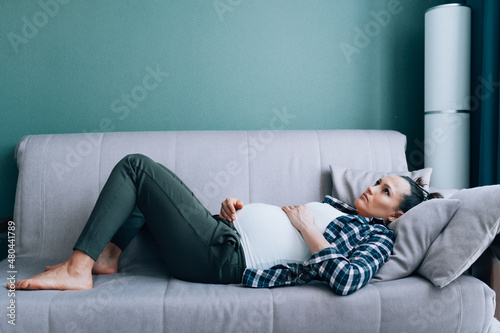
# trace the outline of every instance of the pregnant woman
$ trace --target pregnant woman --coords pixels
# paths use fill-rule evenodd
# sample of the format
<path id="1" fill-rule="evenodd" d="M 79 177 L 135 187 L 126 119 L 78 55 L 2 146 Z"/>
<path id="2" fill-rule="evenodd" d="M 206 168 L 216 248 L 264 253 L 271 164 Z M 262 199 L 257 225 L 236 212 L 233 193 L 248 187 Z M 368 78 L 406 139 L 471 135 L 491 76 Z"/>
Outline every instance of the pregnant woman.
<path id="1" fill-rule="evenodd" d="M 220 215 L 212 216 L 187 187 L 173 172 L 142 154 L 127 155 L 114 167 L 78 240 L 69 259 L 57 265 L 46 267 L 46 271 L 30 278 L 15 282 L 16 289 L 46 289 L 75 290 L 92 288 L 92 274 L 109 274 L 118 272 L 118 261 L 122 252 L 145 222 L 158 244 L 168 272 L 178 279 L 195 282 L 232 284 L 239 283 L 252 287 L 268 287 L 301 284 L 315 279 L 327 282 L 334 292 L 341 295 L 347 295 L 363 287 L 383 264 L 393 249 L 394 234 L 386 226 L 418 203 L 441 195 L 434 193 L 430 194 L 418 183 L 408 177 L 390 176 L 379 180 L 356 199 L 354 207 L 327 195 L 322 203 L 311 203 L 301 206 L 286 206 L 281 208 L 262 204 L 245 205 L 238 199 L 228 198 L 222 203 Z"/>

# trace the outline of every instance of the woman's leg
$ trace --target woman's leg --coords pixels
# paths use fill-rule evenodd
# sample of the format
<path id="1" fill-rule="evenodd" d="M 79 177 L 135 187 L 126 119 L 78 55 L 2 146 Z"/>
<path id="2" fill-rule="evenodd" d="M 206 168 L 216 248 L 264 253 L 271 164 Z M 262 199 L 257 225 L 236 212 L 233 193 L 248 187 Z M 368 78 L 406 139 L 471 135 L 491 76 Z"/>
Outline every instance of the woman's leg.
<path id="1" fill-rule="evenodd" d="M 106 245 L 95 262 L 92 270 L 92 274 L 113 274 L 118 272 L 119 266 L 119 259 L 122 252 L 128 245 L 133 238 L 145 224 L 144 217 L 137 207 L 136 207 L 129 218 L 127 220 L 120 228 L 110 241 Z M 66 262 L 63 262 L 58 264 L 45 267 L 45 270 L 50 270 L 61 266 Z"/>
<path id="2" fill-rule="evenodd" d="M 117 231 L 133 210 L 137 206 L 145 218 L 146 223 L 153 236 L 158 243 L 168 270 L 175 277 L 190 281 L 220 283 L 235 283 L 240 282 L 244 261 L 236 231 L 226 224 L 216 220 L 187 187 L 174 173 L 145 156 L 136 154 L 127 156 L 118 163 L 104 187 L 86 226 L 77 242 L 75 247 L 95 259 Z"/>
<path id="3" fill-rule="evenodd" d="M 145 223 L 144 217 L 137 207 L 133 211 L 131 215 L 127 220 L 120 228 L 113 237 L 106 245 L 95 263 L 92 270 L 92 274 L 110 274 L 117 273 L 119 269 L 119 259 L 121 254 L 131 241 L 144 225 Z"/>
<path id="4" fill-rule="evenodd" d="M 126 221 L 115 234 L 112 238 L 110 242 L 114 244 L 122 251 L 128 246 L 131 241 L 144 225 L 145 224 L 145 220 L 143 215 L 136 206 Z"/>
<path id="5" fill-rule="evenodd" d="M 76 253 L 80 251 L 88 255 L 91 259 L 96 260 L 103 249 L 137 206 L 144 215 L 148 226 L 159 245 L 165 262 L 170 273 L 176 277 L 190 281 L 216 283 L 239 283 L 244 267 L 244 258 L 236 231 L 230 226 L 213 218 L 210 214 L 175 174 L 142 155 L 129 155 L 120 161 L 113 170 L 101 193 L 92 213 L 74 248 Z"/>
<path id="6" fill-rule="evenodd" d="M 109 242 L 105 247 L 94 264 L 92 268 L 92 274 L 95 275 L 113 274 L 118 272 L 119 266 L 119 259 L 121 255 L 122 251 L 118 246 L 111 242 Z M 46 271 L 54 269 L 62 266 L 68 262 L 67 260 L 60 263 L 53 265 L 44 267 Z"/>
<path id="7" fill-rule="evenodd" d="M 95 263 L 92 270 L 92 274 L 110 274 L 117 273 L 119 269 L 119 259 L 121 254 L 135 236 L 145 224 L 144 217 L 137 207 L 133 211 L 131 215 L 115 234 L 110 241 L 106 245 Z"/>
<path id="8" fill-rule="evenodd" d="M 104 252 L 106 252 L 106 256 L 116 256 L 118 252 L 120 253 L 124 250 L 139 231 L 143 226 L 145 224 L 145 220 L 143 215 L 136 206 L 132 213 L 126 222 L 121 225 L 120 229 L 116 233 L 111 240 L 106 246 L 96 262 L 98 264 Z M 156 163 L 161 167 L 171 174 L 173 174 L 170 170 L 160 163 Z M 187 191 L 191 190 L 183 183 Z M 117 247 L 120 250 L 122 251 L 117 251 Z"/>

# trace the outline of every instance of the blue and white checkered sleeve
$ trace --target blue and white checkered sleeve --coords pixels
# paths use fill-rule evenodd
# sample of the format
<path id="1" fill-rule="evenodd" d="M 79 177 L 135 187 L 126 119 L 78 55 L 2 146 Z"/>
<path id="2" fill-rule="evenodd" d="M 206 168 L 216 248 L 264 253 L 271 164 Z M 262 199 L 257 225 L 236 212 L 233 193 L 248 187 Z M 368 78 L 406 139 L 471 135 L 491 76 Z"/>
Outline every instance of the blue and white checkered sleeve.
<path id="1" fill-rule="evenodd" d="M 278 286 L 293 285 L 300 283 L 300 276 L 306 273 L 303 269 L 302 265 L 298 264 L 285 264 L 283 265 L 277 265 L 268 269 L 263 270 L 259 269 L 245 269 L 242 279 L 242 284 L 249 287 L 259 288 L 276 287 Z"/>
<path id="2" fill-rule="evenodd" d="M 392 251 L 394 235 L 389 231 L 374 234 L 362 244 L 347 258 L 339 255 L 334 259 L 321 260 L 321 257 L 328 256 L 332 256 L 332 251 L 336 251 L 335 247 L 325 249 L 319 252 L 310 259 L 308 263 L 319 266 L 314 269 L 318 274 L 318 278 L 327 282 L 336 294 L 343 295 L 347 295 L 352 293 L 365 286 L 381 267 Z"/>

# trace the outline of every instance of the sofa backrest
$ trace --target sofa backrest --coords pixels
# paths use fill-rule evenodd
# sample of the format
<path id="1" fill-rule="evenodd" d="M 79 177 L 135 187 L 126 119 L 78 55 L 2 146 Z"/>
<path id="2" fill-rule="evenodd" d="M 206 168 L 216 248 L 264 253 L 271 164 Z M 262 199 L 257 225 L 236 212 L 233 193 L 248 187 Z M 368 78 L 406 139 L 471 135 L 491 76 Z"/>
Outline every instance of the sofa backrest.
<path id="1" fill-rule="evenodd" d="M 398 132 L 371 130 L 290 130 L 286 131 L 193 131 L 96 133 L 37 135 L 22 137 L 15 151 L 19 174 L 16 196 L 14 218 L 17 228 L 17 255 L 51 258 L 59 256 L 62 249 L 71 250 L 91 211 L 100 191 L 113 167 L 121 158 L 130 153 L 142 153 L 171 169 L 186 183 L 213 214 L 218 213 L 221 201 L 230 196 L 240 198 L 244 203 L 261 202 L 277 205 L 298 204 L 320 200 L 331 191 L 330 164 L 359 169 L 379 171 L 407 171 L 407 165 L 405 155 L 406 137 Z"/>

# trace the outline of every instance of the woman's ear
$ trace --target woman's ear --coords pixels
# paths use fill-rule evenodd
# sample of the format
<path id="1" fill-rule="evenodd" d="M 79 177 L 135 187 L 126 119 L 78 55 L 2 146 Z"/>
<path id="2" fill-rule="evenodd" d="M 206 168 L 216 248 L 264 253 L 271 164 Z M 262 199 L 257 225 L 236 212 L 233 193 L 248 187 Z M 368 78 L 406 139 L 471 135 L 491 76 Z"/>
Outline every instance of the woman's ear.
<path id="1" fill-rule="evenodd" d="M 394 221 L 398 218 L 402 216 L 404 213 L 403 211 L 399 210 L 398 211 L 394 211 L 396 212 L 390 216 L 389 215 L 388 222 L 390 223 Z"/>

